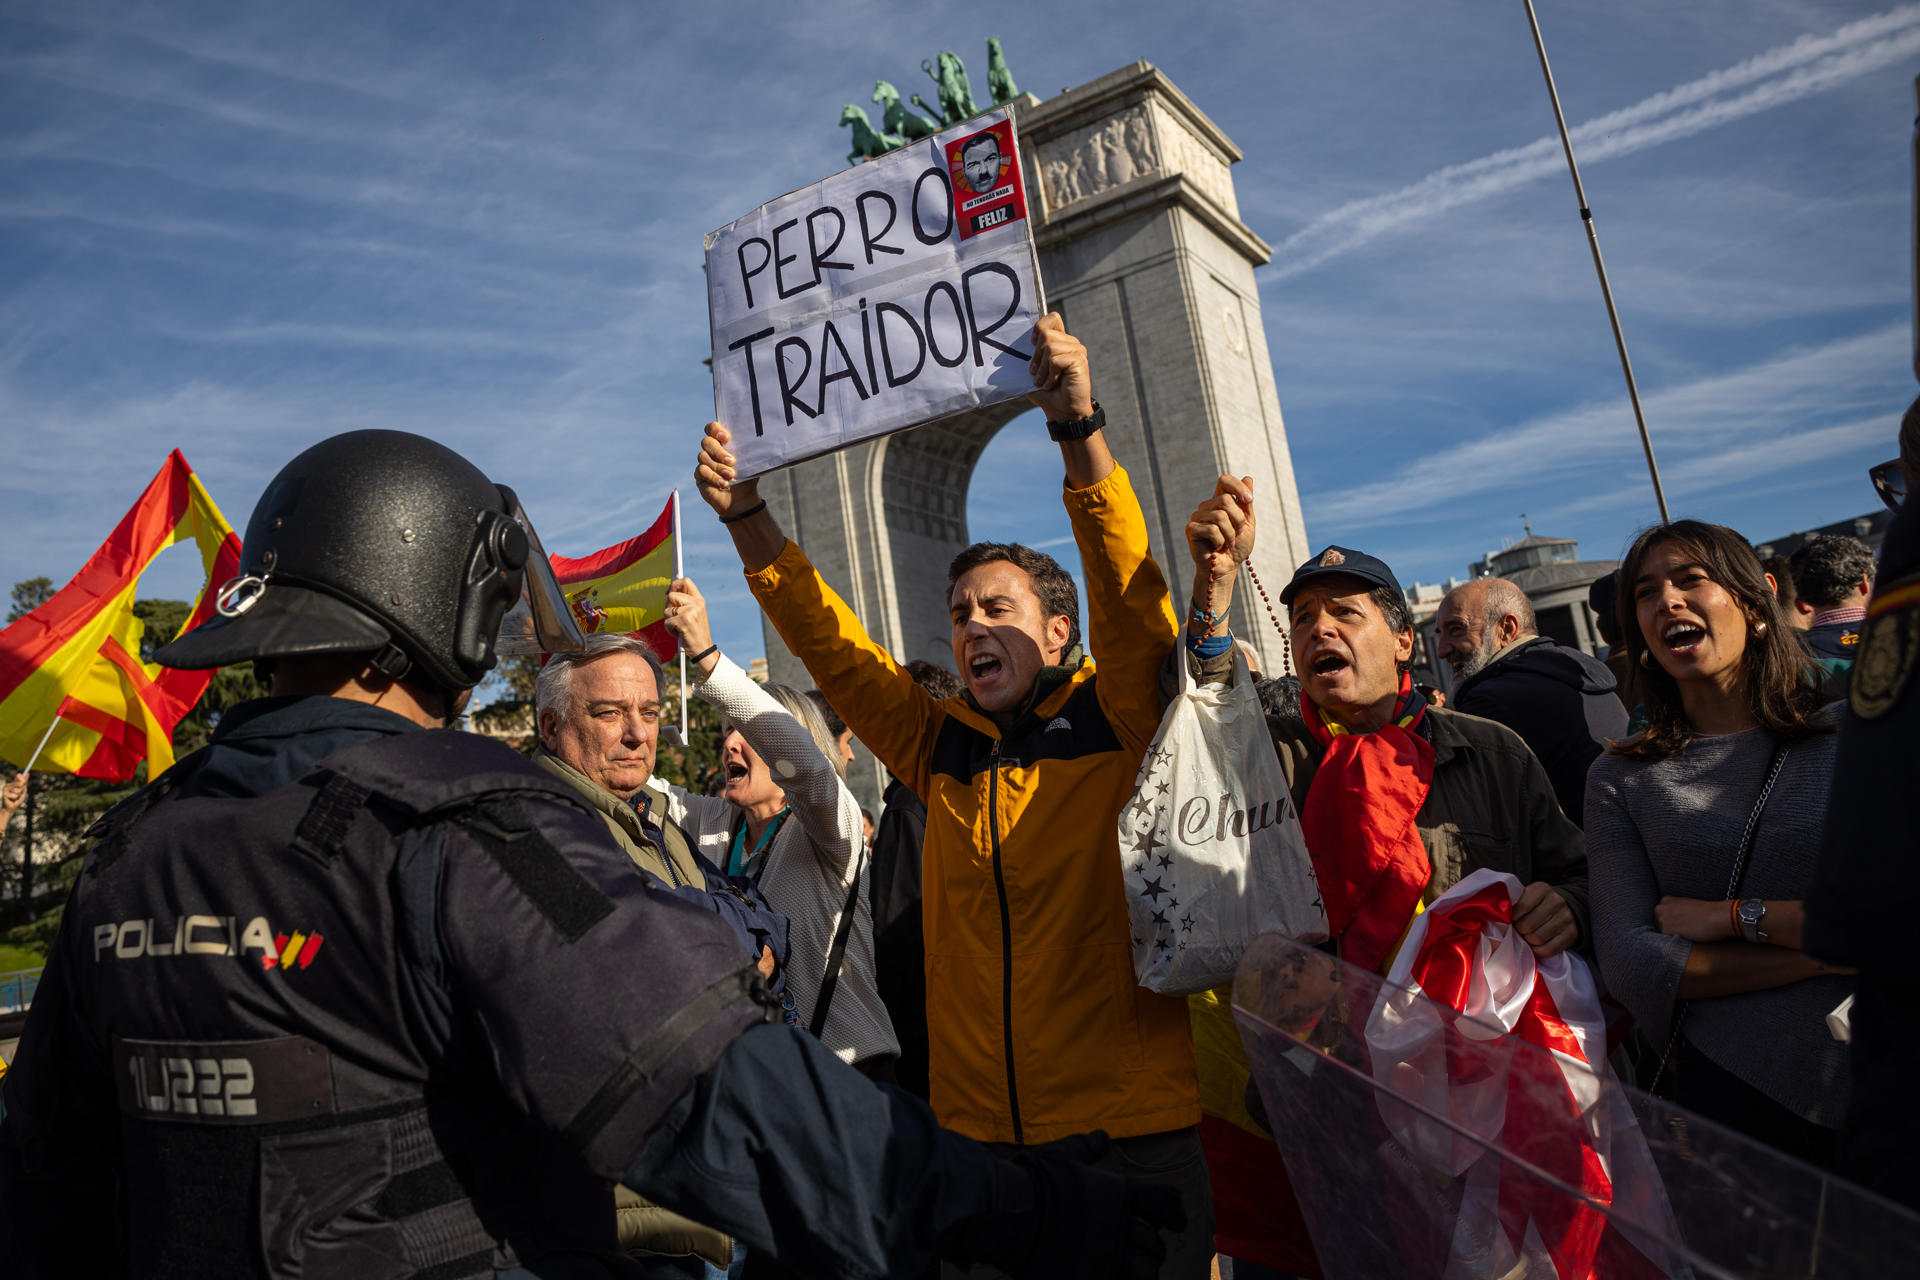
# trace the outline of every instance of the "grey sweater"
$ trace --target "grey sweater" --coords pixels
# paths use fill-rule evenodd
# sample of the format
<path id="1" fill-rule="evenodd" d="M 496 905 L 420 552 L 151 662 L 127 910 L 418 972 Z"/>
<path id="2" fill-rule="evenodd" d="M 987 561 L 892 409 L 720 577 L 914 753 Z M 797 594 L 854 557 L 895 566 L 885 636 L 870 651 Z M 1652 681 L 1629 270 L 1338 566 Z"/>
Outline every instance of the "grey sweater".
<path id="1" fill-rule="evenodd" d="M 1774 746 L 1771 735 L 1759 729 L 1694 741 L 1665 761 L 1636 761 L 1606 753 L 1594 762 L 1587 780 L 1586 833 L 1594 941 L 1606 988 L 1631 1011 L 1648 1038 L 1664 1049 L 1679 981 L 1693 943 L 1657 931 L 1653 907 L 1663 895 L 1724 901 L 1743 831 L 1759 794 Z M 1853 979 L 1835 976 L 1809 979 L 1778 988 L 1689 1002 L 1682 1035 L 1703 1054 L 1809 1122 L 1837 1128 L 1845 1114 L 1849 1081 L 1846 1046 L 1831 1038 L 1825 1017 L 1853 991 Z M 1828 732 L 1793 744 L 1760 820 L 1741 896 L 1777 900 L 1803 899 L 1816 872 L 1838 738 Z M 1814 722 L 1832 729 L 1840 717 L 1837 703 L 1818 712 Z"/>

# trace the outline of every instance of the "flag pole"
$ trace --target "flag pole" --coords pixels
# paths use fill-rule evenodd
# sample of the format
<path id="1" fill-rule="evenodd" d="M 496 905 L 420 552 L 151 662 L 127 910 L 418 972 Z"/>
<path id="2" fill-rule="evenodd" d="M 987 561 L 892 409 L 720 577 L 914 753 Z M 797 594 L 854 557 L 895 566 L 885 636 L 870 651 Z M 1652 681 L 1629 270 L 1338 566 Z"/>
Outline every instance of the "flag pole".
<path id="1" fill-rule="evenodd" d="M 1576 195 L 1579 215 L 1584 225 L 1647 464 L 1661 521 L 1666 524 L 1670 519 L 1661 479 L 1618 314 L 1598 241 L 1592 211 L 1587 201 L 1539 24 L 1532 0 L 1523 1 Z"/>
<path id="2" fill-rule="evenodd" d="M 30 773 L 34 765 L 50 739 L 61 718 L 57 711 L 47 729 L 22 768 L 22 773 Z"/>
<path id="3" fill-rule="evenodd" d="M 680 672 L 680 731 L 682 750 L 691 752 L 689 715 L 688 664 L 685 642 L 677 643 Z M 676 579 L 684 579 L 684 543 L 681 530 L 680 492 L 676 489 L 672 492 L 673 528 Z"/>

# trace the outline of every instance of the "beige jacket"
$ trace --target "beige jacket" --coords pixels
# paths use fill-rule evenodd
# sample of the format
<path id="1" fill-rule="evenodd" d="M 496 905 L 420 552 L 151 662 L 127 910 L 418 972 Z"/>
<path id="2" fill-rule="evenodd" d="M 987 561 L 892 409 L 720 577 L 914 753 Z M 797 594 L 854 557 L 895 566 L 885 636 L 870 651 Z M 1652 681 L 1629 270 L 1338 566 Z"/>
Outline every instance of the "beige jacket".
<path id="1" fill-rule="evenodd" d="M 535 763 L 566 782 L 600 813 L 614 839 L 637 866 L 671 887 L 690 885 L 703 888 L 706 882 L 686 835 L 662 811 L 657 831 L 649 829 L 641 810 L 614 795 L 542 747 L 534 756 Z M 656 799 L 651 790 L 644 787 L 636 798 L 650 814 Z"/>
<path id="2" fill-rule="evenodd" d="M 685 834 L 662 813 L 657 835 L 647 827 L 640 812 L 542 748 L 534 757 L 536 763 L 568 784 L 601 814 L 613 838 L 637 867 L 669 886 L 706 884 Z M 732 1240 L 726 1235 L 649 1201 L 618 1183 L 614 1189 L 617 1240 L 621 1249 L 632 1255 L 684 1257 L 694 1254 L 724 1269 L 732 1258 Z M 650 808 L 657 800 L 645 789 L 639 799 Z"/>

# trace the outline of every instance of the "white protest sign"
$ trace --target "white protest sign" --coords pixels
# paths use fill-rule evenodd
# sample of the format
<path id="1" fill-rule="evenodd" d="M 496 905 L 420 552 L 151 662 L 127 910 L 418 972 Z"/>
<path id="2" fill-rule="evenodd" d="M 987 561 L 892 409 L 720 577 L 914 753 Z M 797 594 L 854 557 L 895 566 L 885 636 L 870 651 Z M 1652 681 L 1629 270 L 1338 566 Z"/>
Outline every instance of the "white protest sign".
<path id="1" fill-rule="evenodd" d="M 1044 307 L 1011 111 L 1001 108 L 772 201 L 705 237 L 716 418 L 730 426 L 741 479 L 861 441 L 1029 393 L 1033 327 Z"/>

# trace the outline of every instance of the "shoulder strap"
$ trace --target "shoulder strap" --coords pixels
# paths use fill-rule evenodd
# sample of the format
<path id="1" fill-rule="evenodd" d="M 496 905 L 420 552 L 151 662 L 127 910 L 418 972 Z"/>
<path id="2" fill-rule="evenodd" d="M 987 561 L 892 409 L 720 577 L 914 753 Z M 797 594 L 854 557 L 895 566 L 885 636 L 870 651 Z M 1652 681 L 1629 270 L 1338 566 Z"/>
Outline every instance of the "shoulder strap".
<path id="1" fill-rule="evenodd" d="M 1745 827 L 1726 895 L 1729 900 L 1738 899 L 1745 880 L 1753 848 L 1757 839 L 1758 824 L 1789 750 L 1789 744 L 1781 739 L 1776 744 L 1761 788 Z"/>
<path id="2" fill-rule="evenodd" d="M 211 748 L 204 746 L 183 759 L 138 791 L 110 808 L 87 829 L 82 839 L 94 844 L 93 868 L 103 870 L 117 860 L 125 848 L 134 827 L 159 801 L 174 793 L 208 758 Z"/>
<path id="3" fill-rule="evenodd" d="M 861 874 L 868 857 L 864 848 L 854 864 L 852 880 L 826 960 L 824 975 L 809 1030 L 816 1040 L 820 1038 L 824 1029 L 842 965 L 857 908 Z"/>
<path id="4" fill-rule="evenodd" d="M 1737 900 L 1743 887 L 1757 835 L 1758 824 L 1789 750 L 1789 744 L 1784 740 L 1777 740 L 1758 796 L 1748 818 L 1730 878 L 1726 895 L 1729 900 Z M 1656 1093 L 1667 1072 L 1672 1056 L 1681 1036 L 1688 1008 L 1688 1002 L 1676 999 L 1668 1038 L 1654 1076 L 1646 1087 L 1648 1093 Z"/>

